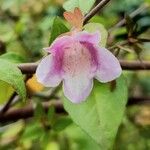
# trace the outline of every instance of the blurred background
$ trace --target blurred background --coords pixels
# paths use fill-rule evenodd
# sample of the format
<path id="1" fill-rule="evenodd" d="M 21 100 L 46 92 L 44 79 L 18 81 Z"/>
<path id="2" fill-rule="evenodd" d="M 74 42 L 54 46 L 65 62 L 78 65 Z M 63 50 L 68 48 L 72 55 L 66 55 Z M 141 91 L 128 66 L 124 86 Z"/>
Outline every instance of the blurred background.
<path id="1" fill-rule="evenodd" d="M 98 150 L 97 145 L 80 129 L 75 125 L 67 115 L 63 113 L 61 116 L 56 114 L 54 108 L 50 109 L 48 115 L 44 111 L 41 102 L 50 100 L 58 97 L 60 90 L 56 89 L 55 95 L 50 95 L 46 94 L 53 90 L 51 89 L 46 89 L 41 85 L 37 83 L 34 76 L 26 83 L 28 90 L 28 100 L 24 103 L 17 101 L 13 104 L 14 107 L 21 108 L 31 103 L 30 99 L 35 105 L 35 111 L 32 118 L 22 119 L 15 121 L 0 123 L 0 150 L 31 150 L 29 149 L 44 150 Z M 43 48 L 48 46 L 50 34 L 54 18 L 59 15 L 63 21 L 68 27 L 68 25 L 62 17 L 64 10 L 62 6 L 65 0 L 0 0 L 0 58 L 8 59 L 14 63 L 36 62 L 45 55 Z M 140 98 L 142 102 L 132 105 L 127 106 L 126 112 L 122 123 L 119 129 L 113 150 L 146 150 L 150 149 L 150 103 L 146 99 L 150 98 L 150 72 L 146 71 L 125 71 L 124 74 L 126 76 L 129 90 L 129 96 L 132 102 Z M 143 10 L 131 20 L 132 24 L 136 29 L 133 34 L 137 38 L 146 39 L 136 44 L 128 44 L 119 48 L 113 49 L 113 53 L 117 53 L 118 58 L 125 60 L 150 60 L 150 0 L 112 0 L 105 8 L 90 20 L 90 22 L 98 22 L 103 24 L 108 30 L 126 15 L 139 8 Z M 111 31 L 107 46 L 112 47 L 115 43 L 126 40 L 131 30 L 128 23 L 126 26 L 116 28 Z M 3 106 L 8 100 L 14 92 L 12 88 L 7 84 L 1 81 L 0 82 L 0 106 Z M 55 127 L 51 129 L 51 124 L 54 120 L 55 124 Z"/>

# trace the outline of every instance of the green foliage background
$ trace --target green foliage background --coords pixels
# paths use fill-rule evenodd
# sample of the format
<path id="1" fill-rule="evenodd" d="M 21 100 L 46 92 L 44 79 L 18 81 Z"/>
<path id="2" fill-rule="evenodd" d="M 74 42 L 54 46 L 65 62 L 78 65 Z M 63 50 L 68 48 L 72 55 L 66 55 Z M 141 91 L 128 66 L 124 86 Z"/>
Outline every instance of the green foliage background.
<path id="1" fill-rule="evenodd" d="M 4 59 L 8 60 L 13 63 L 34 62 L 39 60 L 45 54 L 42 48 L 49 46 L 49 43 L 54 39 L 56 35 L 51 35 L 55 29 L 52 26 L 56 16 L 59 16 L 60 21 L 69 27 L 62 15 L 64 10 L 62 6 L 64 0 L 0 0 L 0 62 Z M 29 149 L 44 150 L 99 150 L 99 148 L 95 142 L 83 131 L 73 123 L 69 116 L 64 115 L 58 116 L 55 112 L 54 108 L 49 108 L 48 114 L 45 113 L 41 104 L 42 101 L 47 101 L 43 98 L 36 97 L 36 93 L 31 93 L 32 98 L 32 102 L 36 107 L 34 117 L 26 120 L 21 120 L 7 124 L 1 123 L 0 126 L 0 149 L 5 150 L 13 149 L 20 150 L 31 150 Z M 150 106 L 147 104 L 132 106 L 127 107 L 122 124 L 120 126 L 114 146 L 114 150 L 146 150 L 150 149 Z M 102 23 L 108 30 L 112 26 L 119 20 L 124 17 L 124 13 L 128 14 L 143 4 L 150 4 L 150 0 L 112 0 L 108 6 L 101 12 L 92 18 L 90 22 Z M 124 75 L 127 79 L 129 92 L 129 96 L 150 96 L 150 75 L 147 71 L 139 72 L 131 72 L 125 71 Z M 128 47 L 132 52 L 132 53 L 122 50 L 120 51 L 119 58 L 129 60 L 137 60 L 137 51 L 139 52 L 142 60 L 150 60 L 150 42 L 140 43 L 140 47 Z M 150 8 L 149 8 L 134 18 L 134 22 L 137 22 L 138 26 L 138 31 L 141 32 L 140 37 L 149 38 L 150 40 Z M 0 101 L 1 107 L 9 98 L 14 90 L 9 84 L 0 80 Z M 127 32 L 124 26 L 113 31 L 113 35 L 115 38 L 112 44 L 127 38 Z M 26 105 L 31 103 L 28 98 L 26 102 L 19 101 L 14 107 L 21 108 Z M 23 93 L 21 97 L 25 98 L 25 93 Z M 45 93 L 50 89 L 44 89 Z M 22 84 L 22 88 L 24 88 L 24 84 Z M 62 95 L 60 93 L 58 91 L 58 95 Z M 7 93 L 4 97 L 3 93 Z M 83 10 L 88 11 L 83 8 Z"/>

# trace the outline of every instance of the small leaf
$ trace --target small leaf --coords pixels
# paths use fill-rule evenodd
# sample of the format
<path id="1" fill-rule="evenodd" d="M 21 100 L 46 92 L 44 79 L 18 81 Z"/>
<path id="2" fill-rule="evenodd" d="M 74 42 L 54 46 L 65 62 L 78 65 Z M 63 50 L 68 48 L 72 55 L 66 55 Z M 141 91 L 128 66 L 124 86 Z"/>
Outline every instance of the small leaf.
<path id="1" fill-rule="evenodd" d="M 26 96 L 26 90 L 23 76 L 21 72 L 16 65 L 11 63 L 8 61 L 1 59 L 0 60 L 0 80 L 5 82 L 9 84 L 13 87 L 23 100 L 25 100 Z"/>
<path id="2" fill-rule="evenodd" d="M 105 47 L 106 45 L 108 34 L 107 30 L 105 28 L 102 24 L 98 23 L 89 23 L 85 25 L 84 28 L 86 31 L 93 33 L 97 31 L 101 32 L 100 33 L 101 38 L 100 41 L 100 45 L 101 47 Z"/>
<path id="3" fill-rule="evenodd" d="M 110 90 L 110 86 L 111 85 L 107 84 L 96 83 L 94 88 L 91 94 L 86 101 L 79 104 L 74 104 L 65 98 L 64 99 L 64 105 L 66 110 L 69 114 L 75 123 L 80 127 L 98 143 L 101 149 L 106 150 L 111 149 L 119 126 L 121 122 L 124 113 L 125 107 L 127 100 L 127 88 L 126 83 L 123 77 L 121 77 L 116 80 L 116 88 L 112 91 Z"/>
<path id="4" fill-rule="evenodd" d="M 55 107 L 54 106 L 50 106 L 49 110 L 48 108 L 47 118 L 48 116 L 48 121 L 51 121 L 49 122 L 53 121 L 54 116 L 55 112 Z"/>
<path id="5" fill-rule="evenodd" d="M 64 117 L 66 116 L 62 117 L 64 116 L 60 117 L 56 120 L 56 121 L 53 126 L 53 129 L 56 131 L 61 131 L 66 128 L 66 127 L 72 123 L 72 120 L 68 117 Z"/>
<path id="6" fill-rule="evenodd" d="M 128 34 L 132 34 L 129 32 L 133 32 L 134 23 L 130 16 L 129 15 L 125 15 L 126 22 L 126 26 Z"/>
<path id="7" fill-rule="evenodd" d="M 137 28 L 138 26 L 137 25 L 129 15 L 125 15 L 126 22 L 126 26 L 129 38 L 130 37 L 136 37 Z"/>
<path id="8" fill-rule="evenodd" d="M 51 33 L 49 44 L 50 45 L 57 37 L 63 33 L 70 31 L 69 30 L 63 23 L 63 21 L 58 17 L 56 17 L 53 22 Z"/>
<path id="9" fill-rule="evenodd" d="M 40 123 L 35 121 L 33 122 L 29 122 L 31 123 L 27 125 L 24 132 L 23 133 L 22 138 L 21 136 L 21 141 L 30 140 L 34 140 L 38 139 L 38 140 L 42 137 L 44 133 L 44 129 L 42 128 Z"/>
<path id="10" fill-rule="evenodd" d="M 96 0 L 88 0 L 88 2 L 85 2 L 85 0 L 70 0 L 66 1 L 63 5 L 63 8 L 67 11 L 73 11 L 75 7 L 76 7 L 80 8 L 83 14 L 84 14 L 88 13 L 90 9 L 91 9 L 94 4 Z"/>
<path id="11" fill-rule="evenodd" d="M 140 54 L 144 49 L 144 48 L 141 44 L 137 43 L 133 45 L 135 52 L 137 55 L 141 55 Z"/>
<path id="12" fill-rule="evenodd" d="M 142 64 L 141 53 L 144 49 L 145 48 L 141 45 L 143 44 L 137 43 L 136 42 L 133 46 L 135 54 L 136 52 L 137 57 L 141 62 L 142 66 L 143 65 L 144 68 L 144 65 Z"/>
<path id="13" fill-rule="evenodd" d="M 46 115 L 43 107 L 41 103 L 39 102 L 37 102 L 36 105 L 34 113 L 35 120 L 36 119 L 42 121 L 40 120 L 46 116 L 44 115 Z"/>

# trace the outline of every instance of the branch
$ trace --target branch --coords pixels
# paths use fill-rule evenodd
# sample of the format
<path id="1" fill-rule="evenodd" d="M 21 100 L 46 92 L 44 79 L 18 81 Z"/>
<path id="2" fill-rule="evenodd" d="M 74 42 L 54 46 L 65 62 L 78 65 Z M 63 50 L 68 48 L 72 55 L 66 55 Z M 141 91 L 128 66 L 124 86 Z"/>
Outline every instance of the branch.
<path id="1" fill-rule="evenodd" d="M 2 123 L 10 121 L 15 121 L 19 119 L 26 119 L 32 117 L 33 117 L 34 113 L 34 107 L 32 105 L 28 105 L 30 106 L 27 106 L 23 108 L 15 109 L 17 108 L 10 108 L 6 113 L 2 114 L 0 114 L 0 123 Z M 51 106 L 55 106 L 57 114 L 58 113 L 63 113 L 65 112 L 63 108 L 62 103 L 59 100 L 57 101 L 44 102 L 43 105 L 43 106 L 46 112 L 47 112 L 49 107 Z"/>
<path id="2" fill-rule="evenodd" d="M 20 109 L 13 108 L 9 109 L 6 113 L 0 115 L 0 123 L 5 123 L 11 121 L 15 121 L 19 119 L 26 119 L 32 117 L 33 117 L 34 113 L 34 107 L 30 105 L 28 106 L 27 106 L 23 108 L 18 108 Z M 46 112 L 47 112 L 49 107 L 53 105 L 54 107 L 55 105 L 56 113 L 61 113 L 66 114 L 66 111 L 64 110 L 62 102 L 59 100 L 54 100 L 56 101 L 45 102 L 44 101 L 43 106 Z M 150 97 L 132 97 L 130 98 L 129 99 L 127 105 L 129 106 L 137 104 L 150 103 Z"/>
<path id="3" fill-rule="evenodd" d="M 130 106 L 137 104 L 143 104 L 150 103 L 150 97 L 130 97 L 128 100 L 128 101 L 127 105 Z"/>
<path id="4" fill-rule="evenodd" d="M 142 63 L 138 61 L 120 61 L 120 63 L 122 67 L 123 70 L 150 70 L 150 62 L 148 61 L 143 61 Z M 21 64 L 18 64 L 18 68 L 20 69 L 23 74 L 34 74 L 38 65 L 37 63 L 25 63 Z"/>
<path id="5" fill-rule="evenodd" d="M 85 16 L 84 20 L 84 24 L 86 24 L 95 14 L 107 4 L 110 0 L 101 0 L 98 5 L 97 5 Z M 83 3 L 83 5 L 84 5 L 84 4 Z"/>
<path id="6" fill-rule="evenodd" d="M 17 94 L 18 93 L 14 92 L 8 101 L 0 111 L 0 115 L 1 113 L 5 113 L 10 107 L 12 102 L 14 101 L 15 97 Z"/>
<path id="7" fill-rule="evenodd" d="M 38 63 L 22 63 L 24 64 L 19 64 L 18 67 L 21 71 L 23 74 L 34 74 L 36 70 Z"/>
<path id="8" fill-rule="evenodd" d="M 142 61 L 142 63 L 139 61 L 126 61 L 120 60 L 120 63 L 123 70 L 131 70 L 129 71 L 134 70 L 132 71 L 139 70 L 150 70 L 150 61 Z"/>

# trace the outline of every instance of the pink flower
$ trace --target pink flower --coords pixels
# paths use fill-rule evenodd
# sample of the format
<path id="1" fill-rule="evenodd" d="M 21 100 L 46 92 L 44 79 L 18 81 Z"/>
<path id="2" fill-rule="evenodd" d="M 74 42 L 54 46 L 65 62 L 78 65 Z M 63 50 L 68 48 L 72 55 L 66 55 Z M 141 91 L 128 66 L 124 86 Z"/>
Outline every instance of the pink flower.
<path id="1" fill-rule="evenodd" d="M 115 56 L 109 51 L 105 48 L 99 46 L 100 37 L 100 33 L 98 32 L 92 34 L 84 31 L 78 31 L 71 34 L 66 35 L 59 37 L 54 41 L 50 47 L 46 49 L 50 54 L 43 59 L 40 63 L 37 69 L 36 74 L 38 81 L 47 87 L 55 87 L 59 85 L 62 80 L 63 84 L 63 90 L 65 95 L 68 99 L 74 103 L 78 103 L 85 100 L 89 95 L 92 89 L 93 85 L 93 78 L 94 78 L 101 82 L 105 83 L 113 80 L 119 77 L 122 71 L 119 62 Z"/>

